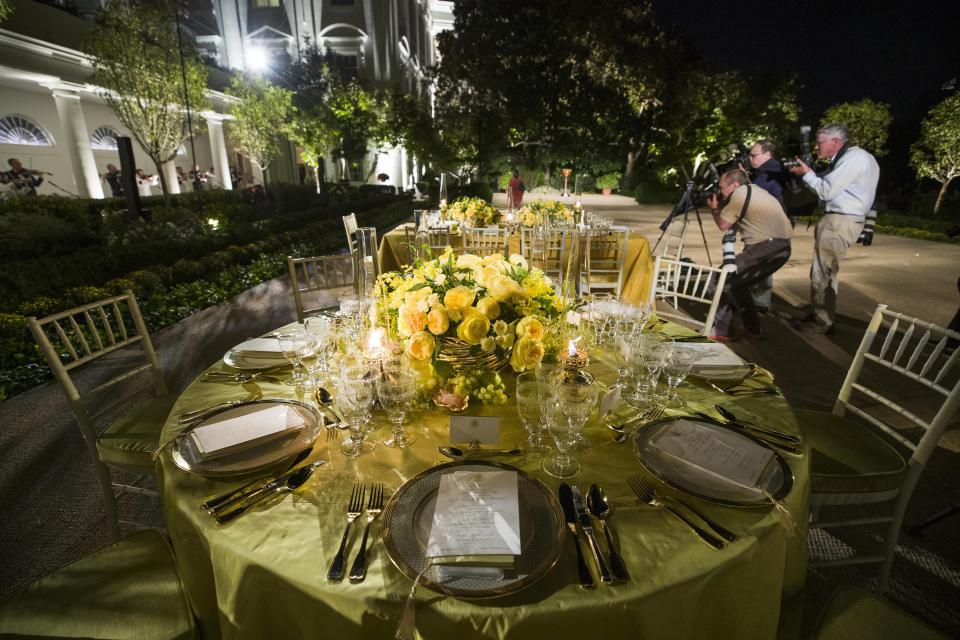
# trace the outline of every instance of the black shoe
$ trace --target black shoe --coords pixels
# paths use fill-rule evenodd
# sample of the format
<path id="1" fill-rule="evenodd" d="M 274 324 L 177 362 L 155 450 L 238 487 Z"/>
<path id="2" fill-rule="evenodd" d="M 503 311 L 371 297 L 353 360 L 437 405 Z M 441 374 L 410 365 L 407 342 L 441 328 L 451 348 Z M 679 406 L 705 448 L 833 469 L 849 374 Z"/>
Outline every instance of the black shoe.
<path id="1" fill-rule="evenodd" d="M 796 318 L 790 321 L 793 328 L 803 333 L 818 334 L 828 334 L 833 332 L 833 324 L 826 324 L 814 318 L 806 318 L 802 319 Z"/>
<path id="2" fill-rule="evenodd" d="M 758 314 L 763 315 L 767 314 L 769 311 L 769 307 L 756 307 L 755 309 Z"/>

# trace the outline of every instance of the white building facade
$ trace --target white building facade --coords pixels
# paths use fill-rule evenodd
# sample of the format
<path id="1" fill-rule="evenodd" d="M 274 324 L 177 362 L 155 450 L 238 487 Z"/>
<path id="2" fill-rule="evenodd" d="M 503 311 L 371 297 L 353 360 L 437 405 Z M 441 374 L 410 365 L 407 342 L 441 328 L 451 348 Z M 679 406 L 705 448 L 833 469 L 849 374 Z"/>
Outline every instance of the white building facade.
<path id="1" fill-rule="evenodd" d="M 99 0 L 82 0 L 79 15 L 34 0 L 14 0 L 15 13 L 0 25 L 0 170 L 6 170 L 8 158 L 18 158 L 25 167 L 51 173 L 37 192 L 98 198 L 111 193 L 100 177 L 109 163 L 120 164 L 113 136 L 128 134 L 100 94 L 100 89 L 87 83 L 94 69 L 89 58 L 81 52 L 83 39 L 93 26 L 91 20 L 99 9 Z M 423 70 L 436 63 L 435 35 L 453 25 L 452 2 L 436 0 L 191 0 L 189 25 L 204 56 L 220 69 L 210 67 L 211 87 L 225 87 L 230 69 L 269 69 L 273 63 L 288 63 L 315 42 L 337 67 L 370 86 L 398 86 L 411 93 L 428 91 Z M 194 164 L 211 169 L 223 188 L 230 189 L 229 168 L 234 165 L 254 180 L 248 163 L 234 151 L 223 121 L 227 120 L 229 97 L 214 89 L 208 90 L 212 110 L 198 115 L 192 144 L 186 140 L 180 155 L 164 169 L 168 178 L 173 178 L 175 164 L 187 171 Z M 346 163 L 324 158 L 324 174 L 327 180 L 342 178 L 354 183 L 376 180 L 376 173 L 388 174 L 387 184 L 408 188 L 417 168 L 401 147 Z M 289 143 L 271 167 L 271 179 L 286 182 L 303 181 L 305 172 L 295 146 Z M 135 161 L 148 175 L 156 172 L 151 161 L 134 142 Z M 167 181 L 176 191 L 176 179 Z"/>

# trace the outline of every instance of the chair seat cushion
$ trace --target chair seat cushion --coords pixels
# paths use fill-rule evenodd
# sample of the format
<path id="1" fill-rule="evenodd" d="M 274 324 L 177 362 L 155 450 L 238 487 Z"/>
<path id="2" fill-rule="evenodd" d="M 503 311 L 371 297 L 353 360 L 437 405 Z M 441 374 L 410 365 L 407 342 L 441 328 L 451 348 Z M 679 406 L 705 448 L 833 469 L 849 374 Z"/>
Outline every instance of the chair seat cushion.
<path id="1" fill-rule="evenodd" d="M 901 485 L 907 468 L 905 460 L 893 444 L 876 430 L 849 419 L 823 412 L 799 410 L 795 412 L 811 450 L 811 490 L 813 494 L 821 493 L 844 494 L 851 493 L 862 494 L 894 491 Z"/>
<path id="2" fill-rule="evenodd" d="M 180 639 L 200 637 L 186 600 L 168 543 L 159 532 L 149 530 L 136 533 L 87 556 L 29 585 L 26 589 L 0 604 L 0 637 L 28 636 L 45 638 Z"/>
<path id="3" fill-rule="evenodd" d="M 858 588 L 850 587 L 842 587 L 833 594 L 821 618 L 815 640 L 907 640 L 946 640 L 946 636 L 939 633 L 920 621 L 873 594 Z"/>
<path id="4" fill-rule="evenodd" d="M 152 455 L 158 446 L 161 429 L 177 397 L 171 394 L 166 396 L 152 398 L 144 402 L 109 425 L 98 437 L 97 446 L 99 456 L 105 463 L 142 475 L 148 475 L 153 472 L 154 464 Z"/>

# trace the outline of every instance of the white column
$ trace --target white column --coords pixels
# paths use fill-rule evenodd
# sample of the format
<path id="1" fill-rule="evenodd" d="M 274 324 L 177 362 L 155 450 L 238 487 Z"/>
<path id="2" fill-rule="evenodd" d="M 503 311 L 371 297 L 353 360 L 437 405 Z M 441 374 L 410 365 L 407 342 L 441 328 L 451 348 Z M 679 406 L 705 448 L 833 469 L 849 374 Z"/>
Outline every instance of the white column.
<path id="1" fill-rule="evenodd" d="M 232 190 L 232 182 L 230 178 L 229 161 L 226 145 L 223 133 L 223 122 L 224 118 L 222 115 L 213 113 L 205 113 L 204 116 L 206 118 L 211 149 L 211 153 L 213 165 L 217 180 L 221 183 L 222 188 L 226 190 Z"/>
<path id="2" fill-rule="evenodd" d="M 90 139 L 80 103 L 80 97 L 75 92 L 61 89 L 53 88 L 53 95 L 63 134 L 62 142 L 66 148 L 74 175 L 77 188 L 81 197 L 102 199 L 104 196 L 103 189 L 90 144 Z"/>
<path id="3" fill-rule="evenodd" d="M 163 163 L 161 165 L 169 194 L 181 194 L 181 189 L 177 177 L 175 160 L 171 160 Z"/>

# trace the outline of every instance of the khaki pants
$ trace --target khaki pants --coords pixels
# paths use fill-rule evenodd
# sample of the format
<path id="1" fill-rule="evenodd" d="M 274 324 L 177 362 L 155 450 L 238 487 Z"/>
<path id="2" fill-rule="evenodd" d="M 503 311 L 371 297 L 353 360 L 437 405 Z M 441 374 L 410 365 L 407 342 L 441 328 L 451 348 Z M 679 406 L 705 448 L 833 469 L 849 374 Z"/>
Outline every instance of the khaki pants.
<path id="1" fill-rule="evenodd" d="M 864 218 L 860 216 L 837 214 L 825 214 L 815 228 L 815 244 L 810 276 L 811 280 L 811 300 L 812 312 L 820 323 L 830 325 L 834 324 L 839 280 L 838 276 L 840 265 L 850 246 L 856 242 L 864 223 Z"/>

